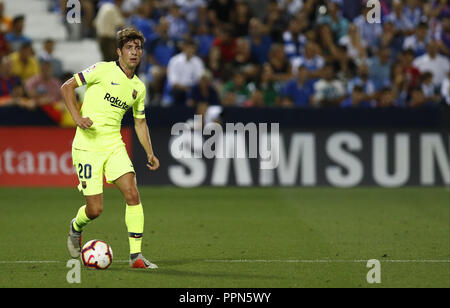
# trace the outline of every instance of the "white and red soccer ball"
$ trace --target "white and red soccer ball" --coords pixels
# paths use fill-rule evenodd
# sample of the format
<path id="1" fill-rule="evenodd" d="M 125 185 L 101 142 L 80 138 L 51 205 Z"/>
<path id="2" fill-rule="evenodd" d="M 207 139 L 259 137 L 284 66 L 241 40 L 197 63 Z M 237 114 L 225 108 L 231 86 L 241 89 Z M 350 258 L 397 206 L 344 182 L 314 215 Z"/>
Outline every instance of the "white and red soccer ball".
<path id="1" fill-rule="evenodd" d="M 84 265 L 89 268 L 98 269 L 107 269 L 111 265 L 113 258 L 113 253 L 111 247 L 106 242 L 99 240 L 91 240 L 85 244 L 82 248 L 81 253 L 81 258 Z"/>

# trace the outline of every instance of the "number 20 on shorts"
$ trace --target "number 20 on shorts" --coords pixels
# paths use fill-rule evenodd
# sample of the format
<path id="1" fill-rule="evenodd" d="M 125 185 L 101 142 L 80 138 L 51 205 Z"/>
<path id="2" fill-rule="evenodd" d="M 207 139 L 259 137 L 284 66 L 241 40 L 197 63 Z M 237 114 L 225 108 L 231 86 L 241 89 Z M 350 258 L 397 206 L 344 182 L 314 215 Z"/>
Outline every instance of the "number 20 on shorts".
<path id="1" fill-rule="evenodd" d="M 82 165 L 81 163 L 79 164 L 78 165 L 78 174 L 80 179 L 90 179 L 92 175 L 92 166 L 89 164 Z"/>

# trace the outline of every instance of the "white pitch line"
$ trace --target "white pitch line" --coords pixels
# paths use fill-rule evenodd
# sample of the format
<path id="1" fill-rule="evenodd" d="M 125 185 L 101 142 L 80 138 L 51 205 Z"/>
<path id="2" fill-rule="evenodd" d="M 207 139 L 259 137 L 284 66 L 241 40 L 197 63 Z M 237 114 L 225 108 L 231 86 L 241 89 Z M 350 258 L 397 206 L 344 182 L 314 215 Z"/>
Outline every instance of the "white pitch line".
<path id="1" fill-rule="evenodd" d="M 327 259 L 307 260 L 255 260 L 240 259 L 236 260 L 204 260 L 204 262 L 211 263 L 367 263 L 369 260 L 331 260 Z M 450 260 L 379 260 L 380 262 L 385 263 L 450 263 Z"/>
<path id="2" fill-rule="evenodd" d="M 16 261 L 0 261 L 0 264 L 34 264 L 38 263 L 42 264 L 49 263 L 58 263 L 61 261 L 43 260 L 20 260 Z"/>
<path id="3" fill-rule="evenodd" d="M 66 263 L 67 261 L 46 260 L 45 260 L 20 260 L 16 261 L 0 261 L 0 264 L 47 264 L 62 263 Z M 124 260 L 114 260 L 115 263 L 127 263 L 130 261 Z M 73 259 L 69 259 L 67 260 L 71 260 Z"/>
<path id="4" fill-rule="evenodd" d="M 219 259 L 206 259 L 201 262 L 208 263 L 367 263 L 369 260 L 338 260 L 324 259 L 306 260 L 294 259 L 278 260 L 238 259 L 221 260 Z M 1 261 L 0 259 L 0 264 L 48 264 L 61 263 L 65 263 L 68 261 L 44 260 L 31 260 Z M 388 260 L 390 259 L 385 260 L 381 259 L 380 262 L 383 263 L 450 263 L 450 260 Z M 128 263 L 128 260 L 114 260 L 113 263 Z"/>

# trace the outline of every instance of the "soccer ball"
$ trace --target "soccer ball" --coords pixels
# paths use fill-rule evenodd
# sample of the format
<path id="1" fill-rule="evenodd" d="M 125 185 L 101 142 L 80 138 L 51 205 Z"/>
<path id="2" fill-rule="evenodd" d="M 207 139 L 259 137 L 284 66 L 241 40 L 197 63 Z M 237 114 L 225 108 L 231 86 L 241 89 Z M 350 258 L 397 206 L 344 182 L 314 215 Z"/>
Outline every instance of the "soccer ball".
<path id="1" fill-rule="evenodd" d="M 104 269 L 108 268 L 111 264 L 113 259 L 113 253 L 111 248 L 106 242 L 99 240 L 91 240 L 84 245 L 81 252 L 81 257 L 84 265 L 89 268 L 100 269 Z"/>

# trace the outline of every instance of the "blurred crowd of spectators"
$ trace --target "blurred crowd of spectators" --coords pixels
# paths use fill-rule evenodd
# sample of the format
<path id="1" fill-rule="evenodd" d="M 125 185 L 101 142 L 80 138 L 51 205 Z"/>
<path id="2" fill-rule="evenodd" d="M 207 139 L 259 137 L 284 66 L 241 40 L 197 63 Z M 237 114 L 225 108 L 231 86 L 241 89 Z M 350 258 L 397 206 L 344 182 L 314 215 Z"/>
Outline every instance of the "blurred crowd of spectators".
<path id="1" fill-rule="evenodd" d="M 27 18 L 23 15 L 19 15 L 10 17 L 5 14 L 5 1 L 0 1 L 0 94 L 0 107 L 15 105 L 32 110 L 41 109 L 55 122 L 62 125 L 73 126 L 72 122 L 66 113 L 61 94 L 60 89 L 63 82 L 71 77 L 72 73 L 65 73 L 63 70 L 63 63 L 53 55 L 55 45 L 55 41 L 49 38 L 42 42 L 42 51 L 39 55 L 34 51 L 32 39 L 24 35 L 24 29 Z"/>
<path id="2" fill-rule="evenodd" d="M 91 34 L 96 25 L 99 43 L 105 60 L 112 60 L 115 56 L 111 51 L 114 29 L 121 26 L 132 25 L 142 31 L 146 38 L 146 57 L 140 69 L 149 84 L 149 99 L 151 105 L 196 105 L 200 104 L 251 107 L 324 107 L 331 106 L 372 108 L 434 106 L 450 102 L 449 74 L 450 70 L 450 0 L 380 0 L 380 22 L 368 23 L 368 16 L 374 13 L 364 0 L 179 0 L 165 1 L 143 0 L 103 1 L 92 23 Z"/>
<path id="3" fill-rule="evenodd" d="M 436 106 L 450 104 L 450 0 L 379 0 L 380 22 L 368 23 L 368 17 L 378 17 L 376 8 L 368 7 L 365 0 L 97 0 L 82 0 L 81 4 L 82 14 L 82 36 L 97 39 L 104 62 L 116 60 L 115 33 L 119 28 L 131 25 L 142 31 L 146 39 L 144 57 L 138 71 L 148 85 L 148 104 L 165 106 L 186 105 L 201 108 L 213 105 L 251 107 L 359 107 L 364 108 Z M 44 42 L 43 54 L 37 55 L 33 52 L 31 40 L 23 35 L 24 16 L 5 17 L 3 4 L 0 0 L 1 33 L 0 38 L 0 105 L 15 103 L 30 108 L 61 100 L 58 85 L 71 76 L 64 73 L 61 61 L 53 57 L 54 42 L 50 39 Z M 48 0 L 49 10 L 61 13 L 61 21 L 66 22 L 67 0 Z"/>

